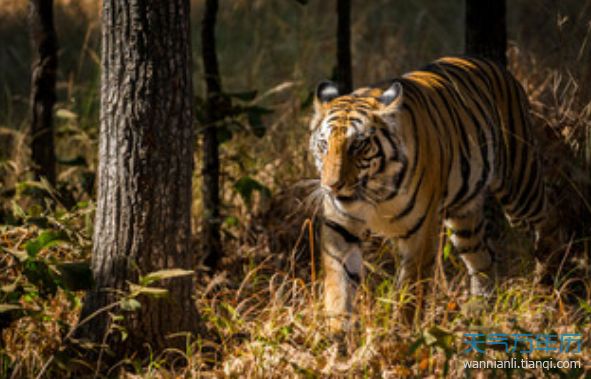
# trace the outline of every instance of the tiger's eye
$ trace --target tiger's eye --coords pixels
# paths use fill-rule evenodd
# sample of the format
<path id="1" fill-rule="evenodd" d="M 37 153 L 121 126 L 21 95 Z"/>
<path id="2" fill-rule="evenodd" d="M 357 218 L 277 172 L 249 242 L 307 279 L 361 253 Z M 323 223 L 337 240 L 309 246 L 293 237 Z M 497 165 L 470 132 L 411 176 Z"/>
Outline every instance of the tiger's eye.
<path id="1" fill-rule="evenodd" d="M 328 146 L 328 142 L 325 140 L 320 140 L 317 145 L 319 150 L 323 152 L 325 152 L 327 150 Z"/>
<path id="2" fill-rule="evenodd" d="M 353 153 L 357 154 L 359 153 L 367 146 L 369 139 L 365 138 L 361 139 L 362 138 L 357 138 L 359 139 L 354 140 L 352 144 L 351 143 L 350 151 Z"/>

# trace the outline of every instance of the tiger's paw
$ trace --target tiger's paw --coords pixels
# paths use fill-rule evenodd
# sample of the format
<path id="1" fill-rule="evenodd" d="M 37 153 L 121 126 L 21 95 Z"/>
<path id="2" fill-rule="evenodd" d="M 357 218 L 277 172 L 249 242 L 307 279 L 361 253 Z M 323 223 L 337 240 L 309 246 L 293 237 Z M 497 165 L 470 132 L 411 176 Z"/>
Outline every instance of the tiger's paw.
<path id="1" fill-rule="evenodd" d="M 472 274 L 470 277 L 470 284 L 471 292 L 472 296 L 489 298 L 493 294 L 495 286 L 495 276 L 493 267 L 488 269 L 477 273 Z"/>
<path id="2" fill-rule="evenodd" d="M 348 357 L 349 353 L 349 345 L 347 339 L 347 332 L 343 331 L 336 332 L 331 332 L 328 337 L 329 342 L 335 347 L 336 345 L 337 357 L 344 358 Z"/>

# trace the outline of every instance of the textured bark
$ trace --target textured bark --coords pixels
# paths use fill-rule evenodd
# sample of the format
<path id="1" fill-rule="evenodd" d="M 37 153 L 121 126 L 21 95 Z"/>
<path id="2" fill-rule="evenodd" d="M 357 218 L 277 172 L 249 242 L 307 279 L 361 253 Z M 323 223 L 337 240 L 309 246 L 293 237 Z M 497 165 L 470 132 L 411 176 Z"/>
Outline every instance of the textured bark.
<path id="1" fill-rule="evenodd" d="M 343 94 L 351 92 L 353 88 L 351 54 L 351 33 L 350 26 L 351 4 L 351 0 L 337 0 L 337 13 L 338 17 L 337 28 L 337 76 L 339 91 Z"/>
<path id="2" fill-rule="evenodd" d="M 206 0 L 201 33 L 205 76 L 207 89 L 207 95 L 204 122 L 205 126 L 203 142 L 203 207 L 202 234 L 202 253 L 205 257 L 205 264 L 210 267 L 215 268 L 221 256 L 222 251 L 220 229 L 221 222 L 220 217 L 220 210 L 219 177 L 220 173 L 219 146 L 217 135 L 217 128 L 228 106 L 222 95 L 222 87 L 216 50 L 215 29 L 218 6 L 218 0 Z"/>
<path id="3" fill-rule="evenodd" d="M 30 128 L 32 161 L 37 181 L 43 177 L 54 186 L 56 179 L 56 161 L 54 149 L 53 122 L 53 107 L 56 101 L 57 40 L 53 20 L 53 0 L 31 0 L 29 18 L 30 37 L 34 57 L 32 67 L 31 98 L 31 123 Z"/>
<path id="4" fill-rule="evenodd" d="M 192 269 L 194 262 L 190 247 L 190 219 L 193 158 L 193 101 L 190 58 L 189 0 L 104 0 L 102 17 L 102 65 L 98 194 L 92 263 L 97 287 L 86 296 L 81 320 L 117 300 L 112 289 L 129 291 L 129 282 L 137 283 L 138 276 L 166 268 Z M 171 334 L 187 332 L 195 335 L 198 331 L 198 319 L 193 297 L 195 290 L 193 278 L 184 276 L 153 285 L 169 289 L 169 296 L 164 299 L 140 297 L 141 310 L 126 314 L 123 324 L 130 335 L 123 342 L 118 332 L 111 333 L 105 341 L 119 360 L 137 351 L 141 356 L 147 354 L 146 344 L 156 353 L 170 346 L 185 349 L 186 337 L 171 338 Z M 109 330 L 110 317 L 104 312 L 81 327 L 78 336 L 100 344 Z"/>
<path id="5" fill-rule="evenodd" d="M 494 60 L 505 66 L 507 62 L 506 55 L 507 38 L 506 15 L 506 0 L 466 0 L 465 25 L 465 51 L 467 54 L 476 55 Z"/>

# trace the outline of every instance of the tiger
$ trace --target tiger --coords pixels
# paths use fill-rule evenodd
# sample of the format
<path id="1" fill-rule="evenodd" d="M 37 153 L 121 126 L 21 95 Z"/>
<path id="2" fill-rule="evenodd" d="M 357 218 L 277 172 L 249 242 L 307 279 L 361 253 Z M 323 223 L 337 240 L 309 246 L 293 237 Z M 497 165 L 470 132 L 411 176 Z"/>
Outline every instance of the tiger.
<path id="1" fill-rule="evenodd" d="M 483 58 L 461 56 L 441 58 L 422 68 L 380 85 L 358 89 L 349 94 L 341 94 L 335 83 L 324 81 L 315 90 L 313 115 L 310 122 L 310 151 L 320 176 L 321 208 L 320 243 L 323 269 L 324 305 L 332 332 L 348 330 L 353 300 L 364 274 L 361 244 L 365 235 L 379 235 L 396 242 L 400 258 L 397 286 L 411 285 L 432 276 L 442 226 L 447 228 L 451 242 L 467 269 L 472 295 L 490 295 L 493 279 L 493 262 L 485 236 L 484 202 L 488 193 L 495 194 L 511 226 L 531 230 L 538 234 L 545 219 L 548 204 L 539 156 L 530 120 L 528 99 L 519 82 L 502 66 Z"/>

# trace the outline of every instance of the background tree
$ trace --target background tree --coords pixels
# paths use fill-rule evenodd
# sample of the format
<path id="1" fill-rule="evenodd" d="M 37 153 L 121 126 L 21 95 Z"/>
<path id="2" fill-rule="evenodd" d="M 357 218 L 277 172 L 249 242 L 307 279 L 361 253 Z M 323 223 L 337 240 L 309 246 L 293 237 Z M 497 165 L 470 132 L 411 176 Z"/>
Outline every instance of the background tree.
<path id="1" fill-rule="evenodd" d="M 220 193 L 219 182 L 220 168 L 218 130 L 226 112 L 230 107 L 228 98 L 224 98 L 222 91 L 222 86 L 216 50 L 215 31 L 216 20 L 218 9 L 218 0 L 206 0 L 201 33 L 203 59 L 207 91 L 204 117 L 203 158 L 203 202 L 202 253 L 205 257 L 205 264 L 210 267 L 215 268 L 221 255 L 220 216 Z"/>
<path id="2" fill-rule="evenodd" d="M 465 0 L 465 53 L 479 56 L 491 59 L 505 66 L 507 65 L 506 51 L 507 43 L 506 4 L 506 0 Z M 497 220 L 504 220 L 504 214 L 500 205 L 493 194 L 488 194 L 486 201 L 487 213 L 489 214 L 487 228 L 488 235 L 491 240 L 500 238 L 503 228 L 503 223 Z"/>
<path id="3" fill-rule="evenodd" d="M 193 100 L 190 58 L 189 0 L 160 0 L 123 2 L 115 0 L 104 0 L 102 16 L 102 45 L 101 114 L 97 204 L 92 265 L 97 287 L 86 296 L 81 320 L 117 300 L 116 290 L 128 292 L 132 283 L 137 283 L 140 276 L 167 268 L 191 269 L 195 261 L 190 248 L 190 220 L 194 133 L 193 128 Z M 125 340 L 117 331 L 109 334 L 106 342 L 117 358 L 121 359 L 141 349 L 141 353 L 147 353 L 146 344 L 154 353 L 173 346 L 185 350 L 186 336 L 169 337 L 174 333 L 198 333 L 198 319 L 194 301 L 195 288 L 192 278 L 187 276 L 163 281 L 162 286 L 168 290 L 168 299 L 138 296 L 139 302 L 127 302 L 123 308 L 135 308 L 135 312 L 125 314 L 125 319 L 117 322 L 129 333 Z M 79 336 L 102 344 L 113 319 L 103 312 L 80 327 Z"/>
<path id="4" fill-rule="evenodd" d="M 30 127 L 32 160 L 36 179 L 46 178 L 50 184 L 55 185 L 56 179 L 56 161 L 54 149 L 53 120 L 53 107 L 56 101 L 56 73 L 58 61 L 57 54 L 57 39 L 53 19 L 53 0 L 30 0 L 29 25 L 31 43 L 34 57 L 32 67 L 31 90 L 31 122 Z"/>
<path id="5" fill-rule="evenodd" d="M 342 94 L 351 92 L 353 88 L 351 53 L 351 33 L 350 26 L 351 0 L 337 0 L 337 15 L 338 19 L 337 26 L 337 78 L 339 90 Z"/>
<path id="6" fill-rule="evenodd" d="M 506 56 L 507 36 L 506 11 L 506 0 L 466 0 L 465 5 L 465 52 L 467 53 L 489 58 L 498 62 L 505 66 L 507 62 Z"/>

